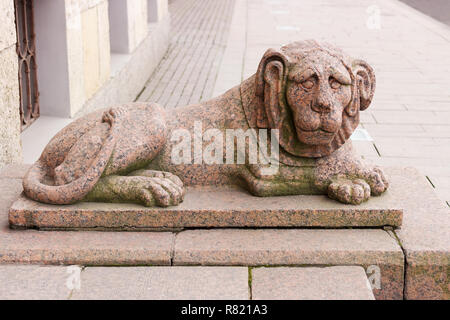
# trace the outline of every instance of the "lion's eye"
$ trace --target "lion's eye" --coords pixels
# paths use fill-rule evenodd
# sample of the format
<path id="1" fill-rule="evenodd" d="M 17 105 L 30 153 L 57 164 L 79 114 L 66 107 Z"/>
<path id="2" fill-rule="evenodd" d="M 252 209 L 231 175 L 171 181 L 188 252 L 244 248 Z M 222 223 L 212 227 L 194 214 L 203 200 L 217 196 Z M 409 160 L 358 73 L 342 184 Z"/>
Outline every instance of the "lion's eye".
<path id="1" fill-rule="evenodd" d="M 306 89 L 310 89 L 313 88 L 314 84 L 314 81 L 310 79 L 304 81 L 300 84 Z"/>
<path id="2" fill-rule="evenodd" d="M 336 80 L 337 79 L 332 78 L 331 77 L 329 81 L 331 88 L 335 89 L 339 89 L 341 87 L 341 83 Z"/>

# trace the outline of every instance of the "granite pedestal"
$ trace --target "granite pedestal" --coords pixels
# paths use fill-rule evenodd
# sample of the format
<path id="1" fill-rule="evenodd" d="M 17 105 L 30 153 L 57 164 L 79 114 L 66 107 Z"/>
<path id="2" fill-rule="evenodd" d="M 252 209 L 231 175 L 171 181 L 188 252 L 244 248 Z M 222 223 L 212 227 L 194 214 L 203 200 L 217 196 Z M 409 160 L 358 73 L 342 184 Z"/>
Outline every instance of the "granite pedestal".
<path id="1" fill-rule="evenodd" d="M 183 203 L 177 206 L 164 208 L 156 207 L 146 207 L 134 204 L 112 203 L 79 203 L 72 205 L 52 205 L 39 203 L 22 196 L 10 207 L 9 218 L 10 225 L 15 228 L 35 228 L 48 230 L 57 229 L 74 230 L 78 229 L 97 230 L 175 230 L 189 228 L 241 228 L 245 227 L 260 228 L 295 228 L 310 227 L 325 228 L 368 227 L 379 228 L 387 226 L 400 227 L 402 220 L 402 206 L 392 206 L 390 192 L 388 191 L 380 197 L 373 197 L 367 202 L 360 205 L 341 204 L 326 197 L 317 195 L 307 196 L 257 197 L 250 195 L 247 191 L 231 187 L 198 187 L 188 189 Z"/>

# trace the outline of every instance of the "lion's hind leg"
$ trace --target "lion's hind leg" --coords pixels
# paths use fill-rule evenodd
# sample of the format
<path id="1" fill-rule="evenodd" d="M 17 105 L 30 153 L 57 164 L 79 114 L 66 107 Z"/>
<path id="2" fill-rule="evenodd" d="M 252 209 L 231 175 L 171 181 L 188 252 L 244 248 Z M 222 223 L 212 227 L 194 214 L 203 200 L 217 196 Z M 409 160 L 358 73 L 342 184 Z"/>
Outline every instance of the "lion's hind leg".
<path id="1" fill-rule="evenodd" d="M 106 123 L 98 123 L 97 125 L 80 137 L 78 141 L 73 145 L 62 163 L 54 169 L 54 177 L 55 185 L 62 185 L 67 184 L 77 179 L 87 171 L 101 149 L 107 136 L 108 136 L 110 129 L 110 125 Z"/>

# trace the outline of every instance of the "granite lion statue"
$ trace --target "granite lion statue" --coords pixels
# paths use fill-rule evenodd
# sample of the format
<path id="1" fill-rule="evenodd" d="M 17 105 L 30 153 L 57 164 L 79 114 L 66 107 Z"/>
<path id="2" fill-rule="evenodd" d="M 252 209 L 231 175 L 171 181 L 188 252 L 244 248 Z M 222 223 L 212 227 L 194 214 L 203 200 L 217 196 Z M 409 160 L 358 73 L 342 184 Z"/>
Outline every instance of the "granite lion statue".
<path id="1" fill-rule="evenodd" d="M 214 99 L 195 105 L 166 110 L 154 103 L 132 103 L 97 111 L 78 119 L 59 132 L 47 145 L 38 161 L 30 168 L 23 181 L 24 192 L 26 196 L 37 201 L 52 204 L 70 204 L 80 201 L 133 202 L 148 206 L 166 206 L 177 205 L 183 201 L 186 186 L 238 184 L 256 196 L 268 196 L 310 194 L 324 194 L 343 203 L 358 204 L 383 193 L 389 185 L 380 168 L 363 163 L 354 153 L 349 138 L 359 123 L 359 113 L 370 105 L 375 89 L 375 76 L 371 67 L 364 61 L 351 58 L 337 48 L 311 40 L 287 44 L 278 50 L 268 49 L 261 60 L 256 74 Z M 263 156 L 252 162 L 252 150 L 250 140 L 257 141 L 257 153 Z M 276 157 L 269 156 L 264 141 L 276 146 Z M 243 133 L 244 147 L 240 146 L 239 135 Z M 265 171 L 269 166 L 277 168 L 269 174 Z"/>

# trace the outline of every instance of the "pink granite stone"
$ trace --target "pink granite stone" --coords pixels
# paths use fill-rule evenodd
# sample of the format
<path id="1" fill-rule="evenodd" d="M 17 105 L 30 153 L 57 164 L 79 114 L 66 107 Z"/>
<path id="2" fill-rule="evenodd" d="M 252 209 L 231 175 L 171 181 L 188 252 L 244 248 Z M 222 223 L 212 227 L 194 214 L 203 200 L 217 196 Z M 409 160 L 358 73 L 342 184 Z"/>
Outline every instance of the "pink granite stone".
<path id="1" fill-rule="evenodd" d="M 140 229 L 144 230 L 155 229 L 163 230 L 187 228 L 222 227 L 373 227 L 391 226 L 396 227 L 401 226 L 402 214 L 401 206 L 395 207 L 390 205 L 391 198 L 389 193 L 373 199 L 357 207 L 341 204 L 322 196 L 286 196 L 257 198 L 237 188 L 215 187 L 192 187 L 187 190 L 184 202 L 177 206 L 168 208 L 148 207 L 132 204 L 90 203 L 84 202 L 73 205 L 59 206 L 39 203 L 22 196 L 12 205 L 9 214 L 9 221 L 12 227 L 22 227 L 46 229 L 92 229 L 119 230 Z"/>
<path id="2" fill-rule="evenodd" d="M 365 229 L 355 230 L 285 230 L 268 229 L 258 230 L 218 229 L 214 230 L 198 230 L 184 231 L 177 234 L 173 264 L 178 265 L 244 265 L 254 266 L 269 265 L 284 266 L 358 265 L 364 267 L 370 274 L 374 269 L 379 270 L 380 289 L 374 288 L 374 293 L 377 299 L 403 299 L 403 290 L 404 258 L 400 245 L 386 231 Z"/>
<path id="3" fill-rule="evenodd" d="M 392 168 L 388 170 L 393 184 L 405 186 L 400 189 L 392 190 L 392 195 L 397 203 L 402 205 L 405 211 L 403 224 L 401 228 L 395 231 L 405 252 L 406 266 L 405 299 L 450 299 L 450 215 L 448 209 L 436 195 L 426 178 L 414 168 Z"/>
<path id="4" fill-rule="evenodd" d="M 81 274 L 81 288 L 73 292 L 72 299 L 77 300 L 99 299 L 116 300 L 132 300 L 139 299 L 162 300 L 245 300 L 249 298 L 248 277 L 248 268 L 242 267 L 106 267 L 86 267 Z"/>
<path id="5" fill-rule="evenodd" d="M 20 179 L 0 179 L 0 264 L 8 263 L 35 264 L 76 264 L 99 265 L 116 265 L 121 264 L 130 265 L 145 264 L 170 265 L 172 256 L 173 234 L 166 232 L 149 233 L 135 232 L 108 233 L 95 231 L 85 232 L 45 232 L 34 230 L 10 230 L 8 223 L 8 209 L 20 193 L 22 188 Z"/>
<path id="6" fill-rule="evenodd" d="M 373 300 L 375 299 L 365 271 L 362 267 L 352 266 L 336 266 L 332 267 L 289 267 L 251 268 L 252 280 L 252 300 Z"/>

